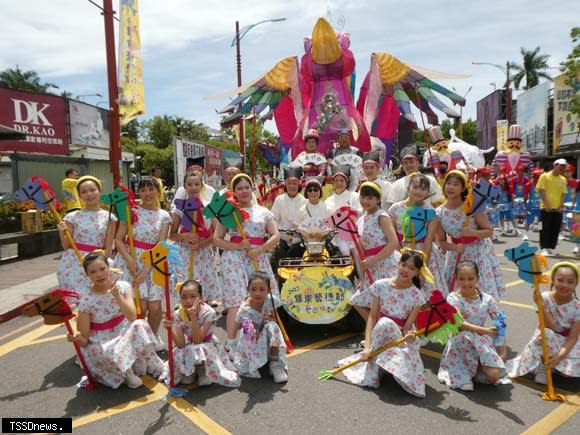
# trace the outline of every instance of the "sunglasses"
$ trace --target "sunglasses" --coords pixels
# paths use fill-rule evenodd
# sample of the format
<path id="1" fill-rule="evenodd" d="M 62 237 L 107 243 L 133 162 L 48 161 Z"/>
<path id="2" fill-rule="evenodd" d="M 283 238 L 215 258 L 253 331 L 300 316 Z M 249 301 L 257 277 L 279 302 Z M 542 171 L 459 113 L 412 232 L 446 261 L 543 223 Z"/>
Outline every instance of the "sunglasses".
<path id="1" fill-rule="evenodd" d="M 310 187 L 306 189 L 306 192 L 317 192 L 321 190 L 317 187 Z"/>

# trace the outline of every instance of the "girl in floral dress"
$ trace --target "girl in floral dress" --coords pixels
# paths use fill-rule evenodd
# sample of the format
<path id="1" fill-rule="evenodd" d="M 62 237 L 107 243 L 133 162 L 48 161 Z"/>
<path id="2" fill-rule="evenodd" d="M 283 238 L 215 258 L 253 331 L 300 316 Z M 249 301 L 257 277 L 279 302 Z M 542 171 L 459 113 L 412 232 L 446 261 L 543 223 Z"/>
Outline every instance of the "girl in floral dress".
<path id="1" fill-rule="evenodd" d="M 97 249 L 104 249 L 107 256 L 110 256 L 114 239 L 116 217 L 111 213 L 102 209 L 100 198 L 102 190 L 101 181 L 91 176 L 84 176 L 78 179 L 76 188 L 80 198 L 84 204 L 83 208 L 67 214 L 58 226 L 59 235 L 64 252 L 58 265 L 57 274 L 59 285 L 63 289 L 81 292 L 87 291 L 91 287 L 91 283 L 74 251 L 68 242 L 64 234 L 66 229 L 70 232 L 77 248 L 83 256 Z"/>
<path id="2" fill-rule="evenodd" d="M 421 230 L 422 222 L 411 219 L 408 215 L 410 208 L 419 208 L 423 213 L 436 212 L 431 206 L 425 206 L 425 200 L 429 194 L 430 183 L 429 178 L 422 174 L 417 173 L 410 176 L 410 180 L 408 190 L 408 198 L 404 201 L 397 202 L 392 205 L 389 210 L 389 214 L 394 224 L 397 237 L 401 247 L 406 247 L 419 250 L 425 252 L 429 260 L 428 264 L 429 268 L 434 274 L 435 283 L 433 284 L 427 281 L 423 282 L 421 287 L 428 299 L 433 289 L 439 289 L 445 296 L 448 292 L 447 283 L 444 278 L 443 273 L 445 262 L 443 254 L 436 244 L 432 244 L 437 228 L 439 218 L 436 216 L 426 224 L 425 236 L 419 239 L 407 239 L 404 233 L 418 234 Z M 413 227 L 406 230 L 406 226 L 412 223 Z M 406 222 L 408 218 L 409 223 Z"/>
<path id="3" fill-rule="evenodd" d="M 197 386 L 205 386 L 215 383 L 229 387 L 240 387 L 240 379 L 228 358 L 221 349 L 220 342 L 212 330 L 217 317 L 215 310 L 202 301 L 202 285 L 197 281 L 191 280 L 178 285 L 176 289 L 180 297 L 180 303 L 176 308 L 172 320 L 164 320 L 163 323 L 166 328 L 172 327 L 172 333 L 174 346 L 173 355 L 175 383 L 190 384 L 194 382 L 194 374 L 197 374 Z"/>
<path id="4" fill-rule="evenodd" d="M 271 290 L 279 301 L 279 294 L 276 280 L 269 261 L 265 253 L 276 246 L 280 238 L 276 222 L 271 212 L 263 207 L 252 204 L 252 180 L 247 174 L 241 173 L 232 178 L 232 188 L 240 207 L 249 214 L 249 218 L 241 223 L 246 237 L 245 241 L 237 229 L 227 229 L 218 222 L 213 238 L 214 245 L 224 250 L 221 259 L 221 274 L 223 282 L 223 304 L 228 311 L 226 319 L 227 340 L 224 347 L 229 351 L 234 348 L 237 329 L 236 316 L 238 308 L 244 301 L 247 296 L 248 280 L 255 267 L 269 275 Z M 226 233 L 230 236 L 230 240 L 225 240 Z"/>
<path id="5" fill-rule="evenodd" d="M 453 291 L 453 284 L 456 266 L 460 260 L 469 260 L 477 264 L 480 274 L 480 290 L 499 301 L 505 292 L 505 285 L 499 263 L 491 239 L 493 231 L 485 213 L 481 213 L 471 217 L 463 210 L 465 201 L 468 196 L 468 181 L 466 176 L 462 171 L 454 170 L 448 173 L 444 180 L 444 194 L 447 199 L 446 203 L 437 208 L 439 223 L 436 234 L 437 245 L 447 252 L 445 262 L 444 280 L 448 284 L 449 292 Z M 447 235 L 451 238 L 451 243 L 447 239 Z"/>
<path id="6" fill-rule="evenodd" d="M 222 300 L 220 281 L 218 275 L 218 269 L 216 264 L 214 250 L 212 246 L 212 235 L 215 228 L 214 220 L 202 216 L 201 211 L 195 213 L 191 219 L 195 219 L 196 225 L 191 224 L 194 231 L 185 231 L 180 224 L 184 212 L 176 207 L 172 211 L 171 239 L 178 242 L 182 260 L 181 270 L 180 274 L 184 280 L 194 279 L 200 282 L 204 290 L 204 300 L 213 306 L 217 306 L 217 301 Z M 207 203 L 199 196 L 204 186 L 201 174 L 197 172 L 190 172 L 184 176 L 184 186 L 186 190 L 187 198 L 197 198 L 204 207 Z M 190 271 L 190 257 L 193 253 L 193 263 Z"/>
<path id="7" fill-rule="evenodd" d="M 130 284 L 123 281 L 116 282 L 111 276 L 106 256 L 101 252 L 93 252 L 84 257 L 83 264 L 84 270 L 92 282 L 92 286 L 81 297 L 78 308 L 77 331 L 74 336 L 68 335 L 67 339 L 78 343 L 94 380 L 109 387 L 116 388 L 124 382 L 131 388 L 136 388 L 142 385 L 142 380 L 134 373 L 133 368 L 140 375 L 148 373 L 156 377 L 163 375 L 163 362 L 155 352 L 155 337 L 148 324 L 145 320 L 136 319 L 136 311 Z"/>
<path id="8" fill-rule="evenodd" d="M 397 250 L 398 244 L 391 220 L 386 212 L 380 208 L 382 190 L 380 186 L 372 182 L 363 182 L 360 188 L 360 204 L 365 213 L 357 222 L 357 229 L 360 243 L 365 252 L 365 258 L 361 263 L 361 281 L 359 289 L 351 298 L 350 302 L 365 321 L 368 319 L 373 298 L 373 294 L 368 289 L 375 281 L 396 275 L 398 260 L 400 256 Z M 367 270 L 369 270 L 374 282 L 369 281 Z"/>
<path id="9" fill-rule="evenodd" d="M 147 318 L 150 326 L 158 341 L 156 348 L 158 351 L 167 349 L 158 334 L 160 324 L 162 317 L 162 309 L 161 302 L 163 295 L 164 289 L 153 282 L 152 277 L 152 267 L 144 264 L 140 257 L 143 252 L 151 249 L 158 243 L 167 239 L 168 232 L 171 219 L 169 213 L 159 207 L 159 186 L 155 178 L 141 180 L 138 185 L 138 193 L 142 204 L 133 211 L 138 218 L 132 225 L 135 250 L 135 259 L 131 258 L 127 236 L 127 225 L 124 221 L 120 225 L 115 242 L 119 255 L 116 261 L 117 265 L 124 271 L 123 279 L 130 282 L 139 287 L 139 297 L 143 318 Z"/>
<path id="10" fill-rule="evenodd" d="M 260 378 L 258 370 L 269 362 L 269 371 L 277 384 L 287 382 L 286 345 L 280 329 L 276 322 L 270 297 L 269 297 L 271 277 L 262 272 L 254 272 L 249 276 L 248 291 L 249 296 L 239 308 L 236 315 L 236 328 L 239 329 L 234 362 L 240 374 L 247 377 Z"/>
<path id="11" fill-rule="evenodd" d="M 423 364 L 419 354 L 420 344 L 410 333 L 420 308 L 426 301 L 424 294 L 416 285 L 420 285 L 419 273 L 425 267 L 423 257 L 419 251 L 407 250 L 401 256 L 396 277 L 376 281 L 368 290 L 373 294 L 371 309 L 366 326 L 364 351 L 359 356 L 367 360 L 370 352 L 402 337 L 406 337 L 406 343 L 383 352 L 374 359 L 356 365 L 343 371 L 344 375 L 351 383 L 361 386 L 379 388 L 381 378 L 385 371 L 391 373 L 399 384 L 410 394 L 420 397 L 425 397 L 425 381 L 423 371 Z M 354 355 L 338 362 L 340 366 L 360 357 Z"/>
<path id="12" fill-rule="evenodd" d="M 546 366 L 557 371 L 566 376 L 575 377 L 580 377 L 580 346 L 578 339 L 580 332 L 580 302 L 575 293 L 580 275 L 578 265 L 571 262 L 559 262 L 554 265 L 551 271 L 552 290 L 542 293 L 546 332 L 550 358 Z M 546 380 L 540 332 L 537 328 L 532 338 L 520 355 L 511 360 L 507 361 L 506 366 L 510 377 L 519 377 L 531 372 L 535 372 L 535 381 L 542 384 L 546 384 Z"/>
<path id="13" fill-rule="evenodd" d="M 481 375 L 477 378 L 491 384 L 510 383 L 508 379 L 501 379 L 505 372 L 505 364 L 493 345 L 492 338 L 497 337 L 498 333 L 494 327 L 485 327 L 487 317 L 493 318 L 497 314 L 498 308 L 497 302 L 489 295 L 478 290 L 479 274 L 476 264 L 470 261 L 461 261 L 457 267 L 457 281 L 460 288 L 447 296 L 447 302 L 457 308 L 464 318 L 464 322 L 460 328 L 460 333 L 452 337 L 448 342 L 443 352 L 438 377 L 439 381 L 451 387 L 465 391 L 474 391 L 474 386 L 472 380 L 480 371 Z"/>

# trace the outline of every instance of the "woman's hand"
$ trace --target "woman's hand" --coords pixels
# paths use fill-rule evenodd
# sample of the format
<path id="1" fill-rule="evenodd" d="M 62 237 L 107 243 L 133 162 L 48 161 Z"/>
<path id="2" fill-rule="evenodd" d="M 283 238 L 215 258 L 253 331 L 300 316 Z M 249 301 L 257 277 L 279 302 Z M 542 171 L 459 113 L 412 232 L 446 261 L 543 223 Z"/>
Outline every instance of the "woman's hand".
<path id="1" fill-rule="evenodd" d="M 491 327 L 487 328 L 483 328 L 484 330 L 484 335 L 487 335 L 491 337 L 496 337 L 498 336 L 498 332 L 496 327 Z"/>
<path id="2" fill-rule="evenodd" d="M 263 320 L 264 322 L 269 321 L 276 321 L 275 316 L 274 317 L 273 312 L 268 312 L 263 315 Z"/>
<path id="3" fill-rule="evenodd" d="M 200 308 L 201 300 L 197 299 L 198 300 L 195 300 L 191 308 L 188 308 L 187 310 L 189 317 L 192 321 L 196 321 L 197 320 L 197 316 L 200 310 Z"/>
<path id="4" fill-rule="evenodd" d="M 252 248 L 247 251 L 249 257 L 253 260 L 258 260 L 262 252 L 259 246 L 255 248 Z"/>
<path id="5" fill-rule="evenodd" d="M 476 235 L 475 230 L 469 227 L 462 227 L 460 231 L 462 237 L 475 237 Z"/>
<path id="6" fill-rule="evenodd" d="M 252 249 L 252 246 L 249 240 L 245 239 L 244 239 L 239 243 L 240 249 L 243 249 L 247 251 L 248 251 Z"/>
<path id="7" fill-rule="evenodd" d="M 414 342 L 416 338 L 415 334 L 411 331 L 410 331 L 405 334 L 404 335 L 404 341 L 407 343 Z"/>
<path id="8" fill-rule="evenodd" d="M 360 360 L 363 361 L 368 361 L 370 357 L 370 349 L 366 349 L 366 347 L 360 354 Z"/>
<path id="9" fill-rule="evenodd" d="M 168 329 L 172 328 L 173 324 L 173 320 L 163 319 L 161 323 L 166 329 Z"/>
<path id="10" fill-rule="evenodd" d="M 460 244 L 454 245 L 454 251 L 458 253 L 459 254 L 463 254 L 463 253 L 465 249 L 465 245 L 461 243 Z"/>
<path id="11" fill-rule="evenodd" d="M 551 368 L 553 368 L 557 366 L 565 356 L 565 351 L 563 348 L 557 355 L 549 359 L 548 364 L 547 362 L 546 367 Z"/>
<path id="12" fill-rule="evenodd" d="M 68 230 L 68 226 L 67 226 L 66 222 L 62 221 L 61 222 L 57 224 L 57 227 L 60 232 L 64 232 L 64 231 Z"/>
<path id="13" fill-rule="evenodd" d="M 67 341 L 74 343 L 77 343 L 80 347 L 84 347 L 88 344 L 88 340 L 79 332 L 77 332 L 73 335 L 67 334 L 66 337 Z"/>
<path id="14" fill-rule="evenodd" d="M 361 265 L 364 272 L 365 271 L 373 267 L 377 262 L 376 256 L 370 256 L 361 261 Z"/>

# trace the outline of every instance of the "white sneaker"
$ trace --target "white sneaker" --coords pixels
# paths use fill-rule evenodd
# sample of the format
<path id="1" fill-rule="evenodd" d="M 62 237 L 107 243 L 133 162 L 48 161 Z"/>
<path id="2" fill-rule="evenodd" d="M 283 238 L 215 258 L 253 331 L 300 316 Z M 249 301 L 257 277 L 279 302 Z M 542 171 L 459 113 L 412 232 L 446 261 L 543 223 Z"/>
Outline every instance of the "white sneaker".
<path id="1" fill-rule="evenodd" d="M 208 386 L 212 384 L 212 382 L 210 378 L 206 375 L 206 371 L 205 366 L 198 371 L 198 378 L 197 383 L 199 387 Z"/>
<path id="2" fill-rule="evenodd" d="M 550 256 L 554 256 L 555 254 L 554 250 L 552 249 L 548 249 L 548 252 Z"/>
<path id="3" fill-rule="evenodd" d="M 529 239 L 528 235 L 526 234 L 528 233 L 523 233 L 522 240 L 523 241 L 528 241 Z"/>
<path id="4" fill-rule="evenodd" d="M 279 360 L 274 360 L 269 362 L 269 371 L 273 378 L 275 383 L 284 383 L 288 381 L 288 377 L 285 369 L 283 363 Z"/>
<path id="5" fill-rule="evenodd" d="M 186 385 L 192 384 L 194 381 L 194 374 L 182 377 L 181 382 L 179 383 Z"/>
<path id="6" fill-rule="evenodd" d="M 534 381 L 539 384 L 546 385 L 547 382 L 546 377 L 545 371 L 542 369 L 541 370 L 537 370 L 535 376 Z"/>
<path id="7" fill-rule="evenodd" d="M 474 387 L 473 382 L 469 382 L 469 383 L 464 384 L 459 387 L 459 390 L 464 391 L 474 391 Z"/>
<path id="8" fill-rule="evenodd" d="M 577 246 L 573 249 L 572 253 L 575 254 L 579 254 L 580 252 L 580 247 L 578 246 Z"/>
<path id="9" fill-rule="evenodd" d="M 135 374 L 132 369 L 130 369 L 125 372 L 125 382 L 128 387 L 132 389 L 135 389 L 143 385 L 143 381 L 136 375 Z"/>
<path id="10" fill-rule="evenodd" d="M 558 237 L 559 242 L 560 241 L 562 241 L 566 238 L 565 237 L 563 233 L 560 233 Z"/>
<path id="11" fill-rule="evenodd" d="M 155 344 L 155 350 L 156 352 L 165 351 L 167 350 L 167 346 L 166 344 L 159 335 L 160 334 L 155 334 L 156 343 Z"/>
<path id="12" fill-rule="evenodd" d="M 551 255 L 549 251 L 546 249 L 542 249 L 540 255 L 547 257 L 545 256 L 549 256 Z"/>

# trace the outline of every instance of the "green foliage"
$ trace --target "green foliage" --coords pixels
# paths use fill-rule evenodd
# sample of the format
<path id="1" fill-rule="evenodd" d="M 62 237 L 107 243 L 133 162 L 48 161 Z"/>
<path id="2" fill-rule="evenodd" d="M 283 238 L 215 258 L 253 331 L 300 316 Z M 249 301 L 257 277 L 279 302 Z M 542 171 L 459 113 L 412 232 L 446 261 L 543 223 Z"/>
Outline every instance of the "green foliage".
<path id="1" fill-rule="evenodd" d="M 49 88 L 58 88 L 58 86 L 51 82 L 42 83 L 37 72 L 31 70 L 29 71 L 22 71 L 17 64 L 16 68 L 0 71 L 0 86 L 23 91 L 46 93 Z"/>
<path id="2" fill-rule="evenodd" d="M 547 62 L 550 56 L 545 54 L 540 54 L 540 48 L 539 46 L 532 50 L 527 50 L 521 46 L 521 53 L 523 61 L 522 65 L 515 62 L 509 62 L 509 66 L 510 70 L 517 71 L 513 78 L 513 82 L 516 89 L 519 89 L 524 77 L 526 81 L 526 84 L 523 89 L 526 90 L 530 89 L 539 84 L 539 79 L 544 78 L 551 81 L 553 79 L 546 71 L 549 67 Z"/>
<path id="3" fill-rule="evenodd" d="M 571 52 L 567 57 L 565 61 L 561 63 L 561 71 L 568 76 L 567 84 L 576 89 L 576 92 L 571 101 L 571 112 L 577 115 L 580 115 L 580 92 L 577 91 L 580 89 L 580 27 L 575 27 L 571 29 L 570 36 L 574 45 Z"/>
<path id="4" fill-rule="evenodd" d="M 172 145 L 173 136 L 180 136 L 187 139 L 204 143 L 210 138 L 204 124 L 189 120 L 176 116 L 162 115 L 164 116 L 156 116 L 140 124 L 141 130 L 139 134 L 145 141 L 152 144 L 158 148 L 165 148 Z"/>
<path id="5" fill-rule="evenodd" d="M 450 120 L 446 119 L 441 122 L 440 126 L 442 133 L 445 138 L 450 138 L 449 131 L 453 128 L 457 137 L 470 144 L 475 145 L 477 136 L 476 131 L 476 121 L 469 119 L 462 123 L 462 130 L 457 122 L 452 123 Z M 421 130 L 413 130 L 413 139 L 414 143 L 425 144 L 425 133 Z"/>

